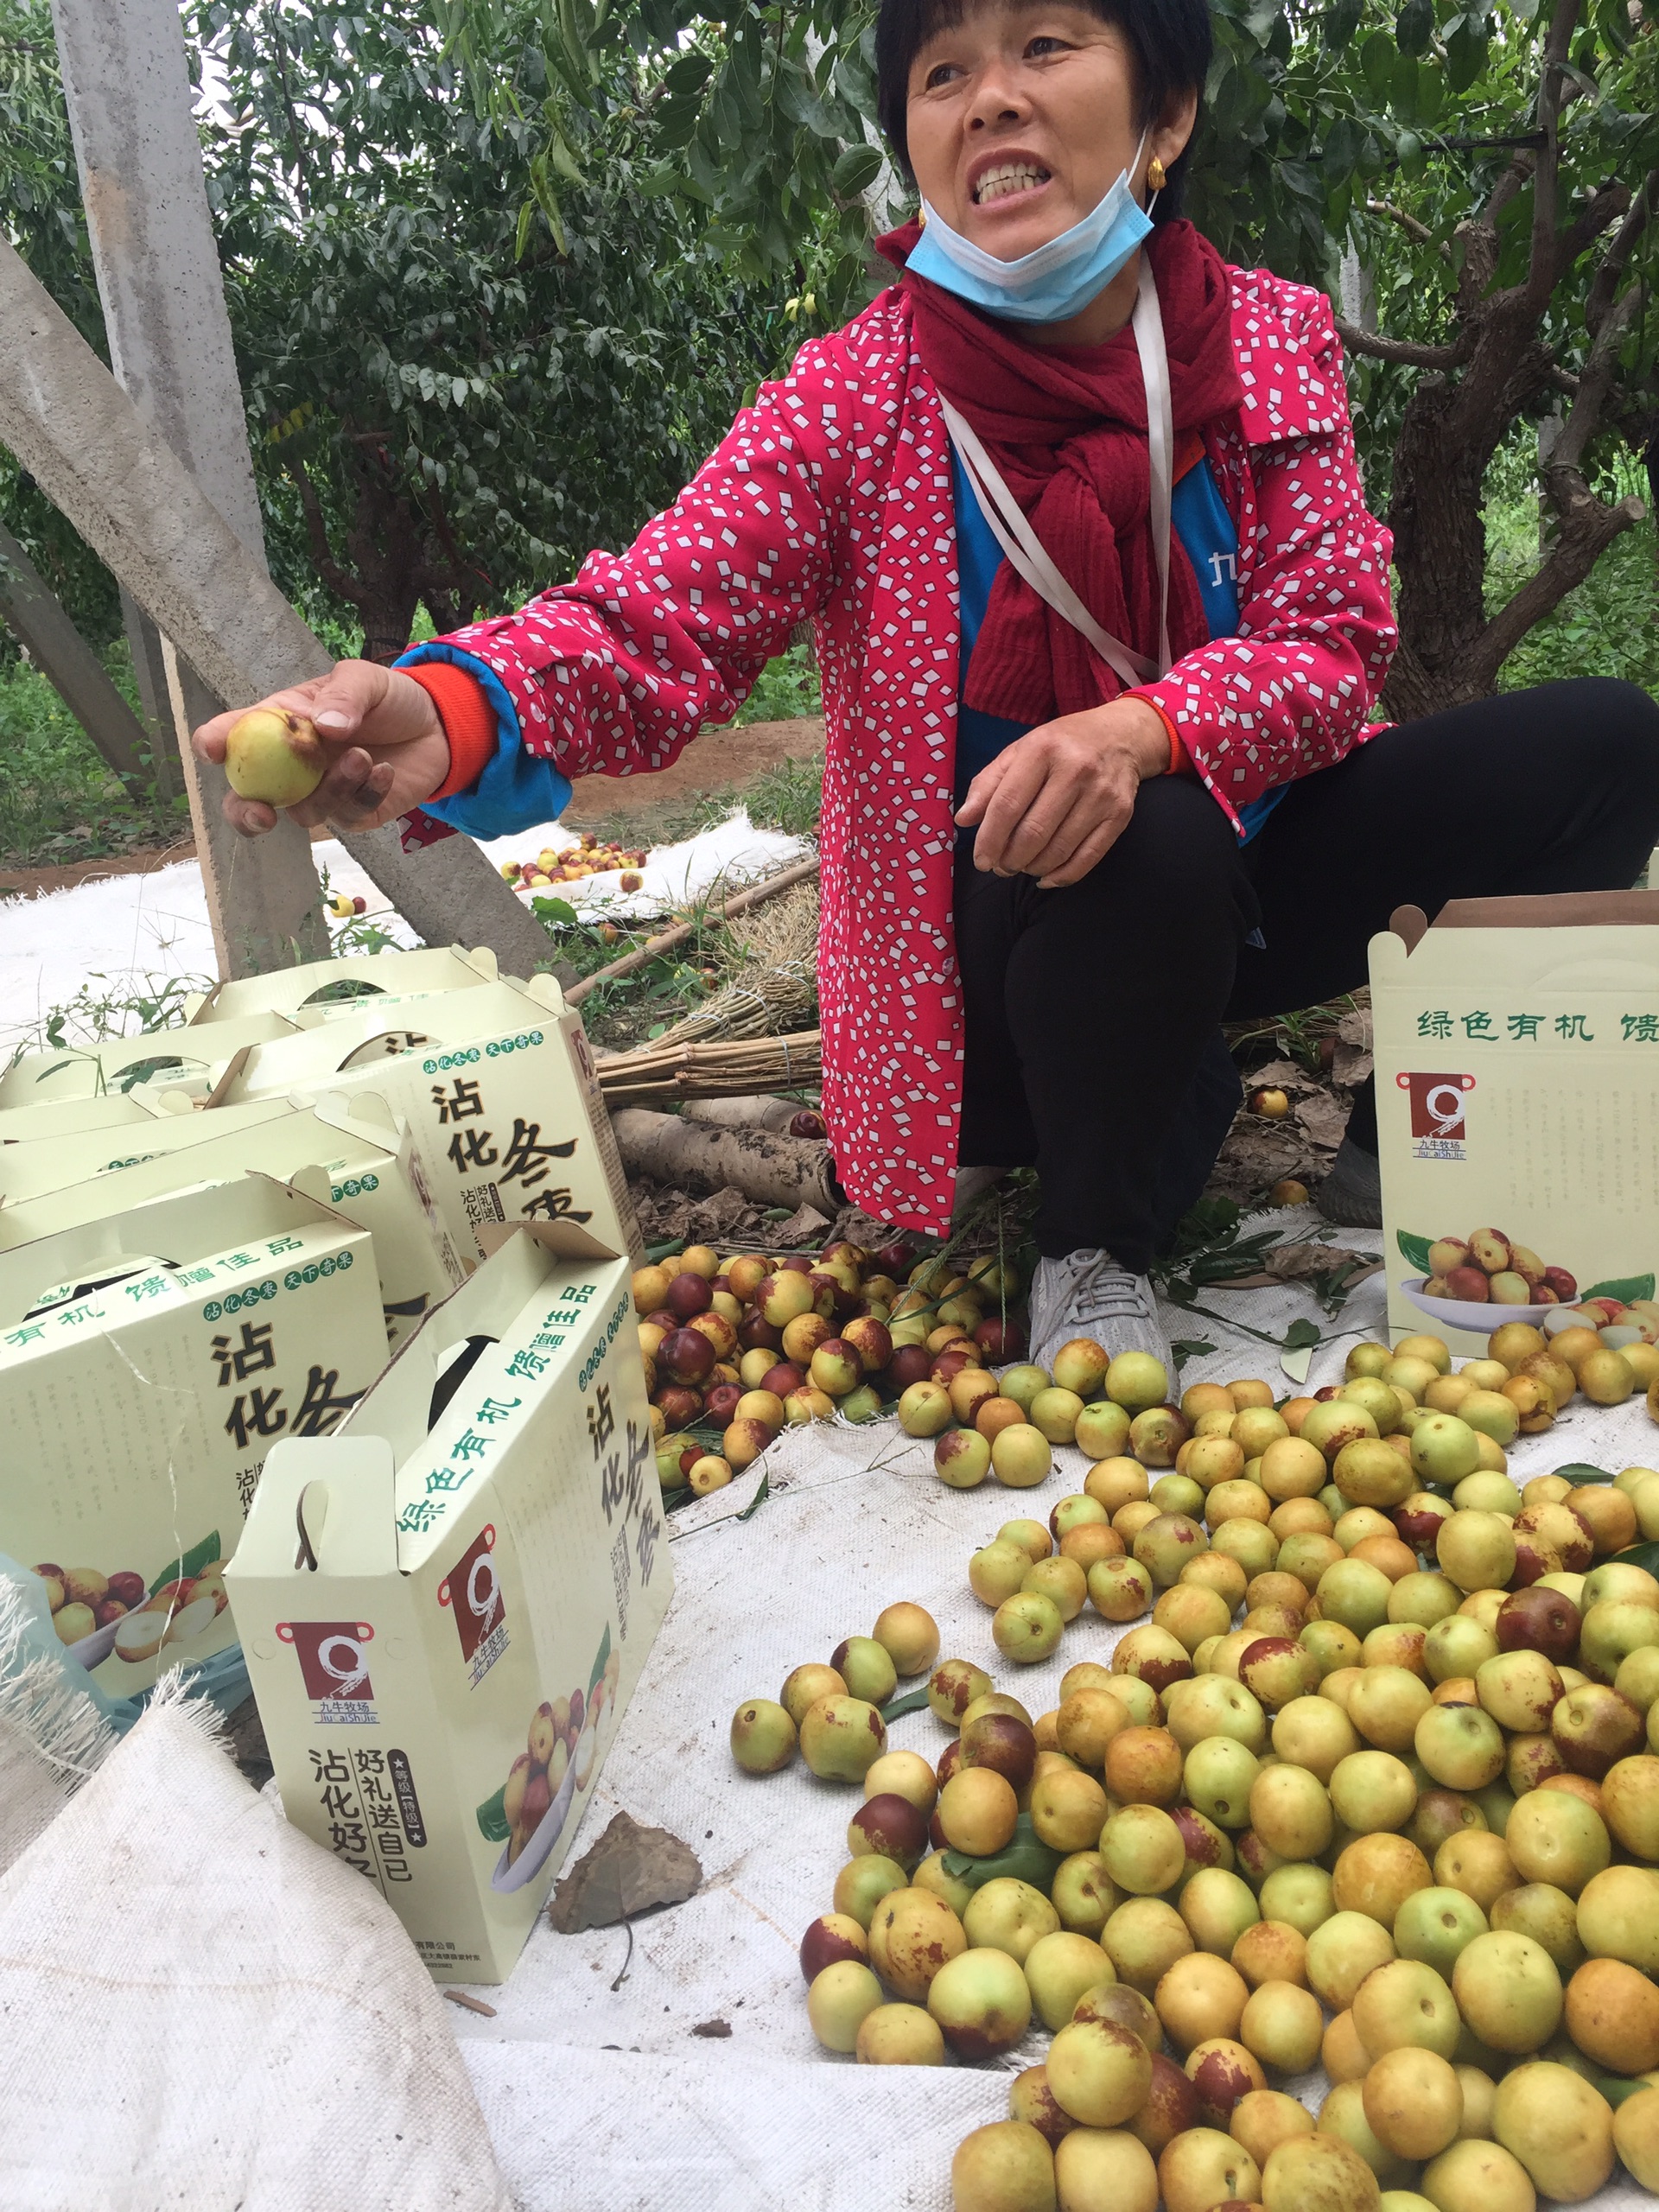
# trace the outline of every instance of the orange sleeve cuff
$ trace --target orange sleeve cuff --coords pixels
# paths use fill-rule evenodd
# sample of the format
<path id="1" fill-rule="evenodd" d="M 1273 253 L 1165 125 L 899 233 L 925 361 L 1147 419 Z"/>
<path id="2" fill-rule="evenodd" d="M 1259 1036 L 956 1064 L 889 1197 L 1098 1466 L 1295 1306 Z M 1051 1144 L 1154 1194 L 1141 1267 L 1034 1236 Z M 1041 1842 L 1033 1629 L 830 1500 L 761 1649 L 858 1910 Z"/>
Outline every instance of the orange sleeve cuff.
<path id="1" fill-rule="evenodd" d="M 1157 713 L 1164 725 L 1170 743 L 1170 757 L 1166 772 L 1171 774 L 1193 773 L 1192 763 L 1180 738 L 1176 724 L 1160 702 L 1143 690 L 1131 695 L 1142 700 Z"/>
<path id="2" fill-rule="evenodd" d="M 480 682 L 467 671 L 448 662 L 429 661 L 406 667 L 403 671 L 427 690 L 437 709 L 449 746 L 451 766 L 442 785 L 429 797 L 440 801 L 473 786 L 495 753 L 498 732 L 497 716 Z"/>

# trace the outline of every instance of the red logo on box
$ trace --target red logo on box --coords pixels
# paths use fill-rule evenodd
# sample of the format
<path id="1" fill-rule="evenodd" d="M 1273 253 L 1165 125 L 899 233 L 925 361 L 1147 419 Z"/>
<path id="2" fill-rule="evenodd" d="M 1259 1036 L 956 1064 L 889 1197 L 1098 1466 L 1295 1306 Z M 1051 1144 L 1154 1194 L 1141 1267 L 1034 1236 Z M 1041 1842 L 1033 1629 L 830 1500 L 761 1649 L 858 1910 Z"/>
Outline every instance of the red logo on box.
<path id="1" fill-rule="evenodd" d="M 279 1624 L 278 1635 L 294 1645 L 299 1659 L 308 1697 L 312 1702 L 373 1701 L 365 1646 L 375 1633 L 370 1624 L 349 1622 L 295 1622 Z"/>
<path id="2" fill-rule="evenodd" d="M 438 1592 L 439 1602 L 452 1607 L 464 1660 L 470 1662 L 482 1643 L 505 1624 L 505 1601 L 492 1554 L 496 1533 L 493 1526 L 486 1525 L 458 1561 Z"/>
<path id="3" fill-rule="evenodd" d="M 1395 1077 L 1398 1086 L 1408 1091 L 1411 1129 L 1413 1138 L 1462 1141 L 1466 1136 L 1465 1095 L 1474 1087 L 1476 1079 L 1470 1074 L 1402 1074 Z"/>

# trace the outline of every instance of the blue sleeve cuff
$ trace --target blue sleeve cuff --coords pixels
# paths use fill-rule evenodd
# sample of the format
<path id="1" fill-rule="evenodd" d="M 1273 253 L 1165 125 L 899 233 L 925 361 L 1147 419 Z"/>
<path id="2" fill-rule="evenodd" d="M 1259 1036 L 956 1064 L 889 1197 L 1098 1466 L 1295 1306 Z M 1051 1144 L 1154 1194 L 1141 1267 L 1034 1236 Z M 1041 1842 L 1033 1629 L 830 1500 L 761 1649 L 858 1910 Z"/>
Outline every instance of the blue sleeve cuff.
<path id="1" fill-rule="evenodd" d="M 440 639 L 415 645 L 393 664 L 401 668 L 437 659 L 465 670 L 480 683 L 497 718 L 496 751 L 471 790 L 423 804 L 423 811 L 475 839 L 486 842 L 558 821 L 572 796 L 572 785 L 550 760 L 531 754 L 522 746 L 518 720 L 511 696 L 499 677 L 481 659 Z"/>

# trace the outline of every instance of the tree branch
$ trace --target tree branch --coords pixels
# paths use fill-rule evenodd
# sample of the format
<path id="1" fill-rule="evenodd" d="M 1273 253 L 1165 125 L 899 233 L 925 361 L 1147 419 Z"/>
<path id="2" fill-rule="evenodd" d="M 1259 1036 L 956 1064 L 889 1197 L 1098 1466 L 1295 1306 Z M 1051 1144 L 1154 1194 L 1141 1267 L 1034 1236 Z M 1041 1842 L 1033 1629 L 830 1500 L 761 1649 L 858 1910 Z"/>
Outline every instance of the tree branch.
<path id="1" fill-rule="evenodd" d="M 1365 204 L 1369 213 L 1386 217 L 1398 225 L 1417 243 L 1427 245 L 1435 244 L 1433 232 L 1416 218 L 1391 202 L 1369 198 Z M 1444 253 L 1446 250 L 1443 242 L 1440 250 Z"/>
<path id="2" fill-rule="evenodd" d="M 337 594 L 361 609 L 362 594 L 359 581 L 336 562 L 330 545 L 321 505 L 302 459 L 296 458 L 288 464 L 297 485 L 310 553 L 321 579 Z"/>
<path id="3" fill-rule="evenodd" d="M 1538 95 L 1538 116 L 1543 139 L 1536 161 L 1531 247 L 1526 291 L 1529 301 L 1541 313 L 1553 292 L 1560 270 L 1556 239 L 1560 154 L 1560 74 L 1569 54 L 1572 35 L 1579 21 L 1581 0 L 1555 0 L 1541 61 Z"/>
<path id="4" fill-rule="evenodd" d="M 1632 202 L 1630 189 L 1621 180 L 1595 192 L 1557 240 L 1556 280 L 1616 220 L 1625 216 Z"/>
<path id="5" fill-rule="evenodd" d="M 1557 512 L 1564 514 L 1594 498 L 1582 474 L 1583 456 L 1599 426 L 1600 416 L 1617 373 L 1618 351 L 1624 332 L 1644 296 L 1645 287 L 1640 279 L 1630 284 L 1604 318 L 1580 377 L 1573 404 L 1551 450 L 1544 473 L 1546 488 Z"/>
<path id="6" fill-rule="evenodd" d="M 1386 338 L 1366 331 L 1338 316 L 1334 324 L 1344 346 L 1352 353 L 1396 365 L 1430 369 L 1445 369 L 1458 365 L 1467 358 L 1469 348 L 1462 336 L 1451 345 L 1433 346 Z"/>
<path id="7" fill-rule="evenodd" d="M 1644 518 L 1643 501 L 1631 495 L 1611 506 L 1598 500 L 1566 526 L 1551 557 L 1488 623 L 1473 648 L 1471 677 L 1484 688 L 1490 690 L 1502 665 L 1529 631 L 1588 575 L 1607 545 Z"/>
<path id="8" fill-rule="evenodd" d="M 1659 169 L 1650 170 L 1630 204 L 1592 282 L 1586 299 L 1585 319 L 1593 337 L 1617 300 L 1618 284 L 1639 239 L 1649 222 L 1656 200 L 1659 196 Z"/>

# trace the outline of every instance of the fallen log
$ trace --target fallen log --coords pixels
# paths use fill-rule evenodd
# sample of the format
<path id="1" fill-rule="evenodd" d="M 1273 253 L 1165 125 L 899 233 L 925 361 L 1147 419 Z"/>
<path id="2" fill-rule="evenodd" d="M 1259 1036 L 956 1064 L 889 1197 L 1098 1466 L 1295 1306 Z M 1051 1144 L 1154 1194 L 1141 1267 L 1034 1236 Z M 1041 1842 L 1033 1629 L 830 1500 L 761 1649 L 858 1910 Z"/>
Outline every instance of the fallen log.
<path id="1" fill-rule="evenodd" d="M 835 1178 L 833 1164 L 825 1144 L 753 1128 L 723 1128 L 635 1107 L 613 1112 L 613 1123 L 626 1168 L 661 1183 L 695 1192 L 734 1187 L 758 1205 L 797 1209 L 805 1203 L 832 1218 L 848 1202 Z"/>
<path id="2" fill-rule="evenodd" d="M 803 1109 L 798 1101 L 766 1093 L 694 1098 L 686 1104 L 683 1119 L 728 1128 L 753 1128 L 786 1134 L 791 1119 Z"/>

